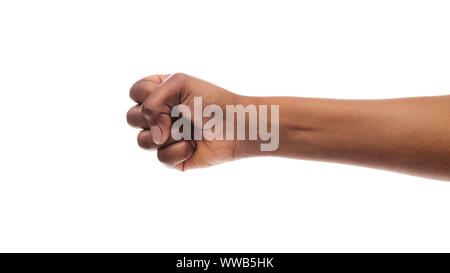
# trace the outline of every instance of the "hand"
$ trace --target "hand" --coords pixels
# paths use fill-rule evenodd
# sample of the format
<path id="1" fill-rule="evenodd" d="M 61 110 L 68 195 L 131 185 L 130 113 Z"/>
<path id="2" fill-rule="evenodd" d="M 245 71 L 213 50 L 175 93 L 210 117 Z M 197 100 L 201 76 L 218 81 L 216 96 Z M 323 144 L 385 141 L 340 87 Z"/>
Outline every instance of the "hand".
<path id="1" fill-rule="evenodd" d="M 130 109 L 127 114 L 128 123 L 132 126 L 144 129 L 138 135 L 138 143 L 141 148 L 148 149 L 157 149 L 158 159 L 170 167 L 183 171 L 189 169 L 205 167 L 236 159 L 237 154 L 236 140 L 188 140 L 174 141 L 170 135 L 173 120 L 169 116 L 174 105 L 183 104 L 189 107 L 192 113 L 194 113 L 193 107 L 194 97 L 202 97 L 203 105 L 217 104 L 224 110 L 226 105 L 235 104 L 241 97 L 208 82 L 180 73 L 172 75 L 154 75 L 141 79 L 130 88 L 130 97 L 138 104 Z"/>

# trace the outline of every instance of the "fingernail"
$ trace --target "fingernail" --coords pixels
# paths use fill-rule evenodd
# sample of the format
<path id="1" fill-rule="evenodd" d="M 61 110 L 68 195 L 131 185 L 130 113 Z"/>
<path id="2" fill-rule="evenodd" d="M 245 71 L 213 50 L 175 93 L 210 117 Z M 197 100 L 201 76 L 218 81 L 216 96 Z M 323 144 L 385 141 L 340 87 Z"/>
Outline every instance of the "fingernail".
<path id="1" fill-rule="evenodd" d="M 150 129 L 150 131 L 152 135 L 153 142 L 158 145 L 164 144 L 162 142 L 162 132 L 159 126 L 151 126 Z"/>

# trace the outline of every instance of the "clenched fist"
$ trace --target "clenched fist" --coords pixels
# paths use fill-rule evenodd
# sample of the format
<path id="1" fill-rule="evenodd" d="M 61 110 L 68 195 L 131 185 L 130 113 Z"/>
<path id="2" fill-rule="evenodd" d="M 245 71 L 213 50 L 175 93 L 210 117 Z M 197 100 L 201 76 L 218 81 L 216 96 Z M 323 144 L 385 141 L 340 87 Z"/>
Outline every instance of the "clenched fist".
<path id="1" fill-rule="evenodd" d="M 231 140 L 186 140 L 174 141 L 171 136 L 171 127 L 174 120 L 171 116 L 171 112 L 174 106 L 182 104 L 192 109 L 190 113 L 194 113 L 194 97 L 201 97 L 204 104 L 214 104 L 224 108 L 226 104 L 233 105 L 239 100 L 239 96 L 208 82 L 180 73 L 172 75 L 154 75 L 141 79 L 131 87 L 130 96 L 137 104 L 128 111 L 127 116 L 128 123 L 132 126 L 144 129 L 138 135 L 138 145 L 145 149 L 157 149 L 158 159 L 169 166 L 183 171 L 189 169 L 209 166 L 237 158 L 237 141 Z"/>

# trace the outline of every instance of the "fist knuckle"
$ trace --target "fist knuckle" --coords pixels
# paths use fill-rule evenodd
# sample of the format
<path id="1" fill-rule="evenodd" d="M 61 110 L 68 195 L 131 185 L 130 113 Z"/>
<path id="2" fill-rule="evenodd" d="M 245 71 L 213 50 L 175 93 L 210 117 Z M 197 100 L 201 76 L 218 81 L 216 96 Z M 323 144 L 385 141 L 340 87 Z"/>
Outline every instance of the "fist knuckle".
<path id="1" fill-rule="evenodd" d="M 131 99 L 137 101 L 135 100 L 139 99 L 139 94 L 138 90 L 141 83 L 141 80 L 139 80 L 139 81 L 133 84 L 130 89 L 129 95 Z"/>
<path id="2" fill-rule="evenodd" d="M 174 74 L 173 74 L 171 78 L 171 80 L 176 82 L 181 85 L 185 83 L 188 77 L 186 74 L 179 72 Z"/>
<path id="3" fill-rule="evenodd" d="M 146 137 L 145 131 L 141 131 L 141 133 L 140 131 L 137 137 L 137 142 L 139 146 L 140 147 L 144 149 L 148 149 L 149 148 L 148 141 Z"/>
<path id="4" fill-rule="evenodd" d="M 134 124 L 134 120 L 133 109 L 134 108 L 129 109 L 126 115 L 127 121 L 127 122 L 129 125 L 133 125 Z"/>
<path id="5" fill-rule="evenodd" d="M 166 163 L 166 164 L 170 162 L 171 158 L 170 154 L 168 153 L 163 149 L 158 149 L 157 153 L 157 157 L 160 162 L 165 163 Z"/>

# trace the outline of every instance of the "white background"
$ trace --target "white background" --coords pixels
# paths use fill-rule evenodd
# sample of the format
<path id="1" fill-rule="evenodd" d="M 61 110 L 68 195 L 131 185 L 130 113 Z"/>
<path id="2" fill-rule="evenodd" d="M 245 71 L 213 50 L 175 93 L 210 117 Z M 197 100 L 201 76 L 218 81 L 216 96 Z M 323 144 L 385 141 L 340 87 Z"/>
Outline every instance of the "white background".
<path id="1" fill-rule="evenodd" d="M 237 161 L 210 168 L 182 173 L 165 168 L 157 161 L 155 153 L 139 149 L 136 142 L 137 130 L 127 126 L 125 115 L 132 102 L 128 97 L 129 87 L 141 77 L 156 73 L 184 72 L 202 78 L 242 95 L 281 95 L 344 98 L 378 98 L 450 94 L 450 5 L 448 1 L 154 1 L 6 1 L 0 3 L 0 251 L 137 251 L 141 252 L 210 251 L 330 252 L 365 251 L 450 251 L 450 184 L 393 173 L 351 166 L 273 158 L 259 158 Z"/>

